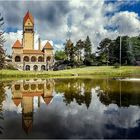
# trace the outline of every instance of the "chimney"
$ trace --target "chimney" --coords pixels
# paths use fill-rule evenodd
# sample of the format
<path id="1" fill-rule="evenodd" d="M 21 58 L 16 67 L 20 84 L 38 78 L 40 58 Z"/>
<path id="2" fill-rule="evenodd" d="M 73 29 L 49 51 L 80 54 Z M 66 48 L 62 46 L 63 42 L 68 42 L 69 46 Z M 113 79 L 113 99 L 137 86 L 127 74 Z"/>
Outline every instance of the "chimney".
<path id="1" fill-rule="evenodd" d="M 38 40 L 38 50 L 41 50 L 41 41 L 39 37 Z"/>

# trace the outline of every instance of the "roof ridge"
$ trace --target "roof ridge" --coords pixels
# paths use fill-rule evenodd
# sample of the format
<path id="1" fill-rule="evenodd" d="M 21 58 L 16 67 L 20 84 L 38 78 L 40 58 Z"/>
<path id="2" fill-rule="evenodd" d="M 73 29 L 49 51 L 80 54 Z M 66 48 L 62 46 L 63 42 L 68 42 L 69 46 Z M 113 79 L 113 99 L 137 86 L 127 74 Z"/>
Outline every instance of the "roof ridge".
<path id="1" fill-rule="evenodd" d="M 53 47 L 49 41 L 47 39 L 47 41 L 43 48 L 52 49 L 53 49 Z"/>
<path id="2" fill-rule="evenodd" d="M 17 39 L 12 47 L 13 48 L 18 48 L 22 47 L 22 46 L 21 42 Z"/>
<path id="3" fill-rule="evenodd" d="M 24 25 L 28 18 L 29 18 L 34 25 L 34 19 L 32 15 L 29 11 L 29 9 L 24 17 Z"/>

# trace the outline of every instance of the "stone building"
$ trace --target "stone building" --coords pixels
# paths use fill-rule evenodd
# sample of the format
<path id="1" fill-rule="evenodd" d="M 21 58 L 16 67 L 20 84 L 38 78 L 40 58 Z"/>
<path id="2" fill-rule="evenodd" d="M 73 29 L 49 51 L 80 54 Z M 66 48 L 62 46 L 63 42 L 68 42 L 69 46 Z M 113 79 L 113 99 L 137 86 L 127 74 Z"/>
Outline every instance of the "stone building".
<path id="1" fill-rule="evenodd" d="M 38 42 L 38 50 L 35 50 L 34 39 L 34 21 L 33 17 L 29 11 L 28 11 L 25 16 L 23 20 L 23 37 L 22 41 L 16 40 L 16 41 L 12 47 L 12 59 L 13 65 L 17 67 L 17 69 L 22 70 L 33 70 L 38 71 L 43 70 L 47 70 L 52 68 L 54 62 L 53 47 L 48 41 L 44 46 L 41 46 L 41 41 L 39 37 Z"/>

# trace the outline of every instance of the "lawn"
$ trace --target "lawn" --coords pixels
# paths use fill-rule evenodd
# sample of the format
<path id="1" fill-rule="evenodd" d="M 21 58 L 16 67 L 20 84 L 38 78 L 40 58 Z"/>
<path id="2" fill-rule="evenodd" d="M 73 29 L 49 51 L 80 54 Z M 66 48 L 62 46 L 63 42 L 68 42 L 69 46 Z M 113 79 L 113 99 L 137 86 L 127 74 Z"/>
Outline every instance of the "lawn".
<path id="1" fill-rule="evenodd" d="M 111 77 L 119 77 L 134 76 L 135 74 L 135 77 L 138 76 L 140 77 L 140 67 L 138 66 L 123 66 L 120 68 L 115 68 L 111 66 L 107 67 L 108 66 L 93 66 L 91 67 L 77 68 L 65 70 L 55 71 L 45 71 L 39 72 L 31 71 L 27 71 L 9 70 L 0 70 L 0 75 L 1 79 L 6 78 L 42 78 L 65 77 L 83 77 L 81 76 L 88 77 L 106 77 L 106 76 Z"/>

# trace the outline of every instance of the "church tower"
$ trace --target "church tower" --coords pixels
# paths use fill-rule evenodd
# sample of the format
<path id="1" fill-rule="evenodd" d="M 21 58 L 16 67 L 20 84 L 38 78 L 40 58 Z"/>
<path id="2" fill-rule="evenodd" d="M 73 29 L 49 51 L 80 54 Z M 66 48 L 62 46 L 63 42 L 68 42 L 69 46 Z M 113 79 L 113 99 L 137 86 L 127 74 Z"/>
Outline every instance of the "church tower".
<path id="1" fill-rule="evenodd" d="M 26 50 L 33 50 L 34 48 L 34 21 L 33 17 L 29 11 L 28 11 L 25 16 L 23 20 L 23 43 L 22 41 L 23 45 L 23 49 Z"/>

